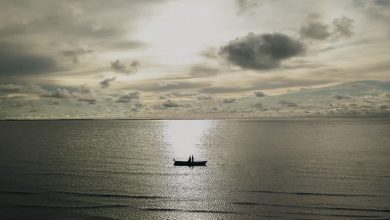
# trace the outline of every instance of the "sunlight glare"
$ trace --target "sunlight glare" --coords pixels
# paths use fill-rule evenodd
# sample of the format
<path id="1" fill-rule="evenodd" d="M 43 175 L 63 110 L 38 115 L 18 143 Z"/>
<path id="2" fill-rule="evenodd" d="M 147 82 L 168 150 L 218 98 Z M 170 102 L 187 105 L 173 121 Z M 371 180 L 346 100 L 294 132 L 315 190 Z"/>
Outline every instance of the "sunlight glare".
<path id="1" fill-rule="evenodd" d="M 151 20 L 142 25 L 142 28 L 136 37 L 150 43 L 156 53 L 163 62 L 173 64 L 182 64 L 191 63 L 198 59 L 198 54 L 210 41 L 215 36 L 208 34 L 217 31 L 219 23 L 220 14 L 218 15 L 219 10 L 215 9 L 216 5 L 208 1 L 175 1 L 162 8 L 158 15 Z"/>
<path id="2" fill-rule="evenodd" d="M 203 138 L 207 135 L 209 131 L 212 126 L 212 121 L 204 120 L 194 120 L 190 121 L 184 120 L 171 120 L 173 121 L 168 121 L 165 130 L 165 137 L 173 156 L 178 159 L 187 159 L 191 155 L 197 156 L 202 154 L 203 142 Z"/>

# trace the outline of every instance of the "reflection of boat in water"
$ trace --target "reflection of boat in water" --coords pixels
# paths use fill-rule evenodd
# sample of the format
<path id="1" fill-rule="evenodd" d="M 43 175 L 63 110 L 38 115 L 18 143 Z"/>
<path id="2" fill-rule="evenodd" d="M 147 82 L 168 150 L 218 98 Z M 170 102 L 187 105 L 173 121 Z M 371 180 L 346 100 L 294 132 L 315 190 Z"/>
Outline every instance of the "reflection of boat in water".
<path id="1" fill-rule="evenodd" d="M 207 161 L 178 161 L 174 160 L 174 166 L 191 166 L 189 167 L 194 166 L 206 166 Z"/>

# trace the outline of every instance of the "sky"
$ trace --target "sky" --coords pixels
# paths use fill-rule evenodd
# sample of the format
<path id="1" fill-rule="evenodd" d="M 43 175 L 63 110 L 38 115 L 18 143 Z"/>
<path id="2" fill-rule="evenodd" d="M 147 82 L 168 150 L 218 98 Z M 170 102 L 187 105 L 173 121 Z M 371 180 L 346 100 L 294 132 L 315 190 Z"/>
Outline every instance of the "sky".
<path id="1" fill-rule="evenodd" d="M 57 119 L 80 118 L 279 118 L 324 117 L 390 117 L 390 109 L 390 1 L 385 0 L 346 0 L 342 1 L 282 0 L 120 0 L 105 1 L 99 0 L 68 1 L 42 0 L 0 0 L 0 119 Z"/>

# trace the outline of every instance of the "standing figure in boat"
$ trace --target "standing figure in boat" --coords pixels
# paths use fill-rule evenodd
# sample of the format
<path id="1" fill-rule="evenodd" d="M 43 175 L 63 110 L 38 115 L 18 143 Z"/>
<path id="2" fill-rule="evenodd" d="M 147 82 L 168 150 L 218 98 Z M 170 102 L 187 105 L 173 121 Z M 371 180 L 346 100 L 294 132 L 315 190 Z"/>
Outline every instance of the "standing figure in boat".
<path id="1" fill-rule="evenodd" d="M 187 161 L 176 161 L 174 158 L 174 166 L 190 166 L 188 167 L 197 166 L 206 166 L 207 161 L 196 161 L 194 160 L 194 156 L 193 155 L 189 156 L 189 157 Z"/>

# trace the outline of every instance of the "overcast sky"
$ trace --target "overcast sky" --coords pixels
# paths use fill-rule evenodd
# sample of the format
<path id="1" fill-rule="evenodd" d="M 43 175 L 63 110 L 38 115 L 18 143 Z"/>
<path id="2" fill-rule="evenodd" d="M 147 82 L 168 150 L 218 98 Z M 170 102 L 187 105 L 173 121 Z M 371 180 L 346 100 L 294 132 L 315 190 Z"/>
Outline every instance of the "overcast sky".
<path id="1" fill-rule="evenodd" d="M 75 1 L 34 0 L 0 0 L 0 119 L 13 118 L 231 118 L 298 117 L 388 116 L 390 112 L 390 1 L 384 0 L 307 1 L 267 0 L 117 0 L 109 1 L 93 0 Z"/>

